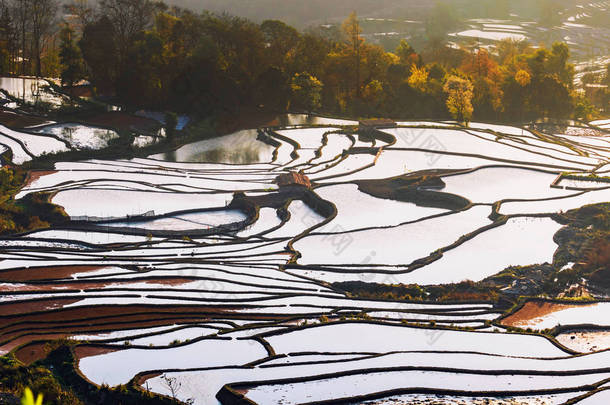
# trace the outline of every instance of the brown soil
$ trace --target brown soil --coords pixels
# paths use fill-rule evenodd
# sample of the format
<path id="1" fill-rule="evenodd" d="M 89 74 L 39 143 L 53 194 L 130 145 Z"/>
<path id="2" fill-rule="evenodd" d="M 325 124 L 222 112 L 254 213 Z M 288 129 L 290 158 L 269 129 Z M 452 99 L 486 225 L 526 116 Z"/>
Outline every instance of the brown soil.
<path id="1" fill-rule="evenodd" d="M 6 285 L 2 287 L 2 292 L 19 291 L 39 291 L 58 290 L 59 292 L 63 290 L 78 290 L 102 288 L 111 285 L 129 287 L 135 282 L 132 280 L 111 280 L 105 279 L 97 282 L 89 281 L 80 281 L 61 283 L 17 284 L 13 285 Z M 193 280 L 181 278 L 169 278 L 165 279 L 151 279 L 134 281 L 138 283 L 178 286 L 194 281 Z"/>
<path id="2" fill-rule="evenodd" d="M 129 329 L 145 329 L 153 327 L 166 326 L 177 324 L 202 323 L 210 319 L 197 318 L 171 318 L 165 319 L 157 319 L 139 322 L 128 317 L 129 324 L 119 324 L 115 323 L 103 324 L 99 324 L 91 323 L 87 325 L 80 324 L 66 325 L 66 328 L 53 327 L 51 326 L 39 332 L 27 333 L 7 342 L 0 346 L 0 355 L 7 353 L 15 348 L 33 341 L 39 340 L 43 340 L 47 341 L 60 339 L 82 334 L 99 334 L 112 332 Z M 6 341 L 13 335 L 20 335 L 25 332 L 22 331 L 14 333 L 6 333 L 0 336 L 0 340 Z M 123 319 L 117 319 L 120 323 Z"/>
<path id="3" fill-rule="evenodd" d="M 92 92 L 90 87 L 88 86 L 76 86 L 70 87 L 72 88 L 66 86 L 62 89 L 72 96 L 75 97 L 92 98 L 93 96 L 93 92 Z"/>
<path id="4" fill-rule="evenodd" d="M 44 343 L 35 343 L 20 348 L 14 352 L 15 357 L 24 364 L 28 365 L 38 360 L 44 359 L 48 355 L 48 351 Z"/>
<path id="5" fill-rule="evenodd" d="M 0 347 L 0 353 L 7 353 L 22 345 L 26 344 L 35 340 L 53 340 L 62 339 L 67 337 L 70 335 L 63 333 L 58 333 L 56 334 L 34 334 L 20 337 L 5 344 Z"/>
<path id="6" fill-rule="evenodd" d="M 121 350 L 117 348 L 106 347 L 87 345 L 80 345 L 75 348 L 75 355 L 78 360 L 89 357 L 115 352 Z"/>
<path id="7" fill-rule="evenodd" d="M 49 122 L 45 118 L 18 114 L 13 112 L 4 110 L 0 110 L 0 124 L 4 125 L 8 127 L 17 128 L 22 128 L 31 126 L 40 125 Z"/>
<path id="8" fill-rule="evenodd" d="M 28 176 L 24 187 L 30 186 L 30 185 L 43 176 L 52 174 L 57 173 L 57 171 L 51 170 L 46 171 L 42 170 L 33 170 L 28 173 Z"/>
<path id="9" fill-rule="evenodd" d="M 289 315 L 239 314 L 239 307 L 230 308 L 210 307 L 203 305 L 144 305 L 140 304 L 132 305 L 102 305 L 62 308 L 48 310 L 48 308 L 61 306 L 79 300 L 65 299 L 50 300 L 0 305 L 3 312 L 0 318 L 0 341 L 6 342 L 3 348 L 16 347 L 10 340 L 15 339 L 20 344 L 42 339 L 54 339 L 87 332 L 94 333 L 139 328 L 149 326 L 161 326 L 179 323 L 191 323 L 212 321 L 216 319 L 239 319 L 246 318 L 256 320 L 282 320 L 289 319 Z"/>
<path id="10" fill-rule="evenodd" d="M 162 375 L 162 373 L 149 373 L 140 376 L 135 380 L 136 384 L 141 386 L 148 380 Z"/>
<path id="11" fill-rule="evenodd" d="M 60 299 L 46 300 L 23 302 L 7 303 L 0 306 L 0 316 L 5 316 L 25 314 L 37 311 L 49 310 L 63 307 L 65 305 L 74 303 L 80 301 L 80 299 L 71 299 Z"/>
<path id="12" fill-rule="evenodd" d="M 33 280 L 58 279 L 71 277 L 73 274 L 90 272 L 106 268 L 108 266 L 52 266 L 48 267 L 34 267 L 5 271 L 0 271 L 0 281 L 21 282 L 25 282 Z"/>
<path id="13" fill-rule="evenodd" d="M 561 310 L 574 307 L 575 305 L 535 301 L 529 301 L 520 309 L 516 312 L 505 318 L 500 323 L 507 326 L 519 326 L 527 322 Z"/>
<path id="14" fill-rule="evenodd" d="M 20 313 L 16 315 L 3 316 L 0 320 L 0 335 L 16 328 L 23 328 L 23 323 L 32 323 L 40 327 L 40 323 L 49 322 L 57 322 L 64 327 L 68 326 L 72 323 L 87 322 L 93 322 L 90 318 L 95 318 L 95 323 L 108 322 L 119 322 L 124 323 L 123 327 L 127 329 L 130 322 L 139 321 L 154 320 L 162 317 L 191 318 L 198 318 L 201 322 L 213 319 L 240 319 L 244 318 L 255 320 L 280 320 L 289 319 L 291 315 L 271 315 L 250 313 L 239 314 L 239 307 L 229 308 L 223 308 L 194 304 L 189 306 L 181 305 L 174 306 L 166 305 L 145 305 L 141 304 L 127 305 L 101 305 L 63 308 L 40 313 Z M 70 300 L 64 300 L 64 304 Z"/>

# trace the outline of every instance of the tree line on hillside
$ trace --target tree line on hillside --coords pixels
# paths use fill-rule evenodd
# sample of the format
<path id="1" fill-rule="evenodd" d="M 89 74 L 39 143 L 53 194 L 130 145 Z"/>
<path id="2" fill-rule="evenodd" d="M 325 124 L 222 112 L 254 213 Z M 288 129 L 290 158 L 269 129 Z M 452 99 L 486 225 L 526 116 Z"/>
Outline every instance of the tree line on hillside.
<path id="1" fill-rule="evenodd" d="M 597 111 L 573 89 L 574 68 L 569 62 L 570 53 L 567 44 L 557 42 L 550 49 L 530 47 L 526 42 L 502 41 L 492 54 L 484 48 L 456 49 L 445 46 L 442 32 L 430 28 L 429 46 L 436 52 L 427 51 L 424 58 L 403 39 L 393 53 L 364 40 L 358 18 L 353 12 L 334 36 L 319 30 L 300 31 L 280 21 L 267 19 L 260 24 L 227 14 L 196 13 L 149 0 L 102 0 L 93 8 L 84 0 L 78 0 L 66 6 L 62 22 L 51 18 L 59 5 L 52 0 L 4 0 L 11 2 L 0 10 L 0 31 L 4 36 L 0 43 L 3 73 L 60 75 L 64 84 L 70 86 L 82 79 L 88 80 L 98 96 L 112 97 L 129 109 L 143 108 L 174 111 L 202 117 L 253 109 L 317 111 L 363 116 L 417 117 L 519 121 L 542 117 L 565 118 L 569 117 L 588 118 Z M 46 20 L 36 19 L 31 10 L 23 20 L 21 4 L 44 4 Z M 59 34 L 53 35 L 53 24 L 60 27 Z M 442 11 L 437 18 L 444 22 Z M 57 41 L 56 48 L 47 45 Z"/>

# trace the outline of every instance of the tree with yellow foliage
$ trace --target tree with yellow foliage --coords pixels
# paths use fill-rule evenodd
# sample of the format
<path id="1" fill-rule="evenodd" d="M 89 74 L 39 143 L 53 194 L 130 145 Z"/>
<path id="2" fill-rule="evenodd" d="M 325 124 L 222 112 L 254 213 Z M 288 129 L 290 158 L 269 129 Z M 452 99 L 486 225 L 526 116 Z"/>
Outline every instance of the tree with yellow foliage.
<path id="1" fill-rule="evenodd" d="M 310 112 L 321 107 L 321 95 L 323 84 L 315 77 L 305 72 L 303 73 L 296 73 L 291 81 L 292 100 L 296 106 Z"/>
<path id="2" fill-rule="evenodd" d="M 531 76 L 527 71 L 520 69 L 515 75 L 515 81 L 522 87 L 526 87 L 531 81 Z"/>
<path id="3" fill-rule="evenodd" d="M 360 98 L 361 92 L 360 85 L 361 81 L 360 77 L 361 61 L 361 50 L 364 40 L 361 35 L 362 29 L 360 26 L 356 12 L 354 10 L 342 24 L 342 30 L 346 39 L 346 43 L 350 49 L 354 63 L 355 77 L 354 88 L 356 96 Z"/>
<path id="4" fill-rule="evenodd" d="M 416 89 L 421 92 L 425 92 L 428 79 L 429 71 L 424 67 L 419 68 L 414 65 L 412 65 L 410 77 L 408 79 L 408 83 L 412 88 Z"/>
<path id="5" fill-rule="evenodd" d="M 468 123 L 474 111 L 472 104 L 473 92 L 473 86 L 470 81 L 454 75 L 448 77 L 443 89 L 447 96 L 446 105 L 453 118 L 460 122 Z"/>

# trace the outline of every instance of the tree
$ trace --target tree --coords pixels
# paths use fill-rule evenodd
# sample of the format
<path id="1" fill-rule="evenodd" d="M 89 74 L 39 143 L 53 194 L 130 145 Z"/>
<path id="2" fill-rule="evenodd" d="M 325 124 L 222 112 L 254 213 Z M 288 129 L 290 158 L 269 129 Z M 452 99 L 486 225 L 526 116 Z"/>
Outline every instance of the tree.
<path id="1" fill-rule="evenodd" d="M 284 67 L 287 59 L 297 46 L 300 39 L 300 34 L 296 29 L 280 21 L 274 20 L 266 20 L 260 25 L 267 45 L 267 56 L 271 65 L 277 67 Z"/>
<path id="2" fill-rule="evenodd" d="M 165 115 L 165 125 L 166 135 L 167 139 L 171 139 L 175 138 L 176 128 L 178 124 L 178 116 L 176 113 L 172 112 L 166 112 Z"/>
<path id="3" fill-rule="evenodd" d="M 444 43 L 447 34 L 457 26 L 458 21 L 453 8 L 450 4 L 442 2 L 437 2 L 434 7 L 430 12 L 425 22 L 425 29 L 428 40 L 432 46 L 437 47 Z"/>
<path id="4" fill-rule="evenodd" d="M 522 87 L 526 87 L 531 81 L 531 75 L 526 71 L 522 69 L 515 74 L 514 78 L 517 83 Z"/>
<path id="5" fill-rule="evenodd" d="M 307 72 L 295 74 L 291 82 L 291 87 L 293 100 L 297 107 L 302 108 L 309 112 L 313 111 L 321 107 L 321 94 L 323 85 L 317 78 L 312 76 Z"/>
<path id="6" fill-rule="evenodd" d="M 20 43 L 19 56 L 21 59 L 21 75 L 27 75 L 27 49 L 26 44 L 27 38 L 27 34 L 30 30 L 31 21 L 29 14 L 29 6 L 30 0 L 11 0 L 11 12 L 14 23 L 15 21 L 18 39 Z"/>
<path id="7" fill-rule="evenodd" d="M 472 78 L 474 90 L 473 106 L 478 116 L 487 119 L 497 119 L 497 115 L 502 109 L 502 97 L 501 82 L 502 76 L 500 72 L 498 64 L 493 60 L 485 49 L 479 49 L 464 59 L 461 70 Z"/>
<path id="8" fill-rule="evenodd" d="M 291 91 L 290 86 L 290 79 L 292 78 L 279 68 L 271 65 L 266 71 L 262 73 L 256 81 L 255 90 L 255 105 L 262 106 L 268 110 L 281 112 L 285 111 L 289 100 Z"/>
<path id="9" fill-rule="evenodd" d="M 149 0 L 100 0 L 100 7 L 101 12 L 113 26 L 118 54 L 118 65 L 122 68 L 126 62 L 130 47 L 137 35 L 152 26 L 155 12 L 155 4 Z"/>
<path id="10" fill-rule="evenodd" d="M 242 18 L 225 15 L 218 17 L 208 14 L 203 17 L 203 30 L 210 38 L 217 50 L 217 57 L 216 62 L 224 75 L 235 85 L 238 91 L 237 96 L 251 103 L 256 81 L 260 75 L 268 69 L 269 63 L 265 56 L 265 39 L 259 25 L 255 24 L 248 20 Z"/>
<path id="11" fill-rule="evenodd" d="M 117 78 L 118 52 L 115 37 L 115 31 L 113 25 L 107 16 L 103 16 L 98 20 L 85 26 L 79 45 L 82 54 L 85 61 L 90 80 L 99 93 L 104 94 L 113 93 Z"/>
<path id="12" fill-rule="evenodd" d="M 80 50 L 74 41 L 74 31 L 67 23 L 60 32 L 60 40 L 61 40 L 59 56 L 62 67 L 61 76 L 62 85 L 72 87 L 76 82 L 84 77 L 84 71 L 83 62 Z"/>
<path id="13" fill-rule="evenodd" d="M 117 84 L 117 94 L 125 104 L 131 107 L 143 107 L 156 109 L 163 107 L 162 102 L 164 99 L 164 90 L 161 75 L 164 62 L 162 58 L 163 54 L 163 45 L 162 41 L 157 33 L 153 31 L 142 32 L 133 43 L 129 50 L 125 64 L 119 74 Z"/>
<path id="14" fill-rule="evenodd" d="M 330 43 L 320 36 L 309 33 L 302 35 L 295 51 L 295 56 L 291 59 L 291 64 L 288 68 L 291 74 L 299 72 L 308 72 L 317 77 L 321 77 L 324 73 L 324 63 L 331 51 L 331 47 Z"/>
<path id="15" fill-rule="evenodd" d="M 379 102 L 383 95 L 384 90 L 381 82 L 377 80 L 373 80 L 367 84 L 364 89 L 363 94 L 363 98 L 370 106 L 379 107 Z"/>
<path id="16" fill-rule="evenodd" d="M 555 74 L 563 83 L 570 88 L 573 88 L 574 66 L 568 63 L 570 56 L 570 51 L 568 45 L 565 43 L 554 42 L 546 66 L 546 73 Z"/>
<path id="17" fill-rule="evenodd" d="M 5 74 L 12 72 L 13 68 L 12 64 L 15 59 L 15 53 L 17 49 L 16 37 L 12 19 L 10 12 L 10 9 L 5 1 L 0 2 L 0 73 Z"/>
<path id="18" fill-rule="evenodd" d="M 426 89 L 428 79 L 429 71 L 424 67 L 420 68 L 413 66 L 411 70 L 411 75 L 408 80 L 409 85 L 413 88 L 423 93 Z"/>
<path id="19" fill-rule="evenodd" d="M 402 39 L 399 45 L 395 51 L 395 53 L 400 59 L 400 63 L 407 66 L 407 67 L 411 68 L 412 65 L 417 65 L 421 64 L 421 59 L 412 47 L 408 44 L 406 40 Z"/>
<path id="20" fill-rule="evenodd" d="M 30 0 L 29 9 L 29 13 L 31 21 L 31 33 L 33 53 L 36 62 L 35 71 L 38 77 L 42 77 L 42 55 L 47 41 L 53 33 L 56 26 L 56 19 L 59 6 L 56 0 Z"/>
<path id="21" fill-rule="evenodd" d="M 72 2 L 64 5 L 63 7 L 66 13 L 74 18 L 71 20 L 78 29 L 80 33 L 83 31 L 85 26 L 91 23 L 95 20 L 95 9 L 89 5 L 88 0 L 72 0 Z"/>
<path id="22" fill-rule="evenodd" d="M 514 64 L 516 62 L 517 56 L 522 54 L 529 53 L 530 49 L 529 43 L 525 40 L 516 40 L 512 38 L 508 38 L 503 40 L 502 40 L 496 45 L 496 49 L 498 56 L 499 63 L 506 65 Z"/>
<path id="23" fill-rule="evenodd" d="M 535 118 L 534 110 L 530 106 L 530 91 L 531 76 L 526 70 L 520 69 L 513 75 L 507 75 L 502 84 L 503 97 L 502 99 L 504 119 L 523 122 L 527 118 Z"/>
<path id="24" fill-rule="evenodd" d="M 359 98 L 361 94 L 361 80 L 360 76 L 361 66 L 361 48 L 364 40 L 361 36 L 362 30 L 360 26 L 356 12 L 354 10 L 342 24 L 342 30 L 346 39 L 346 44 L 350 50 L 352 56 L 355 75 L 354 82 L 354 88 L 356 96 Z"/>
<path id="25" fill-rule="evenodd" d="M 545 75 L 532 81 L 531 86 L 531 104 L 536 109 L 538 116 L 543 117 L 562 118 L 566 118 L 572 113 L 573 109 L 572 100 L 569 89 L 556 75 Z"/>
<path id="26" fill-rule="evenodd" d="M 474 110 L 472 105 L 473 91 L 473 86 L 471 82 L 454 75 L 448 77 L 443 89 L 447 96 L 446 104 L 449 111 L 458 122 L 468 122 L 472 116 Z"/>

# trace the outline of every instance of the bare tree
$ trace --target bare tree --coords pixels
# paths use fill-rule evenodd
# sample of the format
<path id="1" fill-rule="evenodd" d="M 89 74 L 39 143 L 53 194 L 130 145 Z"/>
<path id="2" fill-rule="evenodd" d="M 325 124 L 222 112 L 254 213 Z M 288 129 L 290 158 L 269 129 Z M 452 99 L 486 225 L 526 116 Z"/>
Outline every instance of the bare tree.
<path id="1" fill-rule="evenodd" d="M 149 0 L 101 0 L 100 5 L 101 13 L 107 16 L 113 24 L 116 33 L 119 61 L 120 67 L 124 63 L 131 44 L 135 37 L 141 32 L 151 27 L 155 13 L 155 4 Z"/>
<path id="2" fill-rule="evenodd" d="M 33 54 L 36 64 L 35 66 L 37 78 L 42 75 L 42 67 L 41 60 L 45 45 L 57 27 L 57 14 L 59 7 L 57 0 L 30 0 L 30 8 L 29 12 L 31 23 L 32 47 Z"/>
<path id="3" fill-rule="evenodd" d="M 177 380 L 177 379 L 173 377 L 169 377 L 164 373 L 161 377 L 162 381 L 169 390 L 171 394 L 172 399 L 178 400 L 177 396 L 182 387 L 182 383 Z M 191 398 L 182 401 L 188 405 L 192 405 L 195 401 Z"/>
<path id="4" fill-rule="evenodd" d="M 64 4 L 63 8 L 66 13 L 72 17 L 70 21 L 74 27 L 78 32 L 82 32 L 84 28 L 87 24 L 92 23 L 96 18 L 96 9 L 94 5 L 90 5 L 89 0 L 72 0 L 69 4 Z"/>
<path id="5" fill-rule="evenodd" d="M 26 65 L 27 67 L 27 50 L 26 46 L 27 42 L 27 35 L 31 23 L 30 18 L 29 6 L 30 0 L 11 0 L 10 8 L 13 20 L 15 25 L 17 37 L 20 44 L 21 72 L 22 75 L 27 74 Z"/>
<path id="6" fill-rule="evenodd" d="M 16 54 L 18 50 L 18 45 L 16 35 L 15 27 L 12 20 L 11 10 L 10 5 L 8 0 L 0 0 L 0 42 L 6 51 L 5 58 L 2 62 L 2 72 L 5 73 L 16 71 L 14 64 L 16 60 Z"/>

